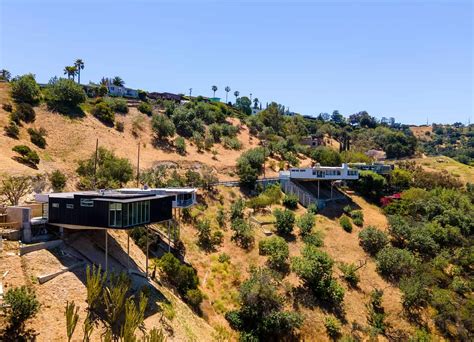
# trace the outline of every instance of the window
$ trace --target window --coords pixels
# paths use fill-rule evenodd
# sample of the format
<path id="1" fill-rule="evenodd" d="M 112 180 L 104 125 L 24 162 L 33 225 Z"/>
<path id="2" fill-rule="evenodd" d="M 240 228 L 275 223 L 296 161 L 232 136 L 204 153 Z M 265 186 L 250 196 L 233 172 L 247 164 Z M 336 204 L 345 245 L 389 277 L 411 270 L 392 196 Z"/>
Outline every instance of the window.
<path id="1" fill-rule="evenodd" d="M 123 227 L 138 225 L 148 223 L 150 222 L 150 201 L 138 201 L 140 202 L 127 203 L 122 205 L 123 215 Z"/>
<path id="2" fill-rule="evenodd" d="M 66 204 L 66 208 L 69 209 L 74 209 L 74 204 Z"/>
<path id="3" fill-rule="evenodd" d="M 120 203 L 110 203 L 109 206 L 109 226 L 112 227 L 122 227 L 122 204 Z"/>
<path id="4" fill-rule="evenodd" d="M 52 207 L 55 208 L 59 208 L 59 203 L 52 203 Z"/>
<path id="5" fill-rule="evenodd" d="M 80 206 L 83 207 L 94 207 L 94 201 L 89 199 L 85 199 L 84 198 L 80 199 Z"/>

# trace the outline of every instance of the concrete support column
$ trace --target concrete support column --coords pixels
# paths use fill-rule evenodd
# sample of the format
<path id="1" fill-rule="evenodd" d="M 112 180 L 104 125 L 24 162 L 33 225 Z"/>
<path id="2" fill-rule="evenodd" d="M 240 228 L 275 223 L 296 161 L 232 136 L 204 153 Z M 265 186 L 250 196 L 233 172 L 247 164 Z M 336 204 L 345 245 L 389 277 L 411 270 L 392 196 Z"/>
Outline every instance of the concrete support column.
<path id="1" fill-rule="evenodd" d="M 109 230 L 105 229 L 105 270 L 108 274 L 108 231 Z"/>
<path id="2" fill-rule="evenodd" d="M 149 253 L 149 249 L 148 232 L 148 225 L 146 225 L 146 277 L 148 280 L 148 269 Z"/>
<path id="3" fill-rule="evenodd" d="M 170 252 L 170 243 L 171 239 L 170 241 L 171 225 L 171 220 L 168 220 L 168 252 Z"/>

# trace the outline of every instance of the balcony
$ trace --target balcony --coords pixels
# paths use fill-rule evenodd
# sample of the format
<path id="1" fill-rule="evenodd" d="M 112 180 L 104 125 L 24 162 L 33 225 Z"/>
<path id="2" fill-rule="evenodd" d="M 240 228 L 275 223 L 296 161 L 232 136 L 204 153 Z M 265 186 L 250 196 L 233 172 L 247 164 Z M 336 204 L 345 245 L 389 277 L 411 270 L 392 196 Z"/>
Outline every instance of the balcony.
<path id="1" fill-rule="evenodd" d="M 193 198 L 189 198 L 191 199 L 179 199 L 175 201 L 173 201 L 173 207 L 185 208 L 190 206 L 194 204 Z"/>

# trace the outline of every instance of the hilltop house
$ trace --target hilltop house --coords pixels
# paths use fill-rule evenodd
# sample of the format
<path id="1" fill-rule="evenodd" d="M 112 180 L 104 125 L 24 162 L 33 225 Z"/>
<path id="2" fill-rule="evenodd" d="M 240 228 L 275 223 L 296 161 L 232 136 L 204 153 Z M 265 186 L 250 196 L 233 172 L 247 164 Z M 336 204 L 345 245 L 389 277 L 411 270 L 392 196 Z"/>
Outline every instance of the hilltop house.
<path id="1" fill-rule="evenodd" d="M 138 90 L 133 89 L 115 85 L 111 84 L 112 85 L 108 85 L 108 92 L 110 96 L 123 97 L 133 98 L 137 98 L 139 97 L 138 92 Z"/>
<path id="2" fill-rule="evenodd" d="M 301 139 L 300 143 L 303 145 L 309 146 L 312 147 L 316 147 L 325 145 L 324 142 L 324 138 L 316 135 L 311 135 Z"/>

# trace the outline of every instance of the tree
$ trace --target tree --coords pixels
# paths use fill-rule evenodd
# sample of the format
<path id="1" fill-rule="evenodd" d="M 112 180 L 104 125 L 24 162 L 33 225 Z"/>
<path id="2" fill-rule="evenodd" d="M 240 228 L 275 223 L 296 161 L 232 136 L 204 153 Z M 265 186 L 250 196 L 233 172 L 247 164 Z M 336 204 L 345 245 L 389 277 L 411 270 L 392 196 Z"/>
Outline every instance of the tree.
<path id="1" fill-rule="evenodd" d="M 123 87 L 125 84 L 124 80 L 120 77 L 119 76 L 115 76 L 112 80 L 112 84 L 116 86 Z"/>
<path id="2" fill-rule="evenodd" d="M 276 219 L 275 226 L 279 234 L 286 235 L 291 234 L 293 230 L 295 221 L 295 215 L 292 211 L 287 209 L 283 210 L 276 208 L 273 213 Z"/>
<path id="3" fill-rule="evenodd" d="M 239 295 L 240 309 L 226 313 L 226 317 L 231 327 L 242 332 L 240 336 L 245 336 L 247 341 L 268 341 L 285 340 L 293 335 L 295 329 L 301 326 L 304 318 L 296 312 L 284 311 L 285 301 L 284 297 L 279 294 L 278 283 L 270 270 L 261 268 L 251 270 L 250 277 L 240 286 Z"/>
<path id="4" fill-rule="evenodd" d="M 67 75 L 68 79 L 71 79 L 71 76 L 73 81 L 75 80 L 75 75 L 76 75 L 78 70 L 76 66 L 66 66 L 63 71 L 64 75 Z"/>
<path id="5" fill-rule="evenodd" d="M 218 89 L 219 88 L 215 85 L 213 85 L 211 89 L 212 89 L 213 93 L 213 97 L 215 97 L 215 93 Z"/>
<path id="6" fill-rule="evenodd" d="M 163 140 L 168 138 L 173 137 L 176 131 L 175 127 L 172 121 L 167 116 L 159 114 L 155 114 L 152 118 L 152 128 L 156 136 L 159 140 Z"/>
<path id="7" fill-rule="evenodd" d="M 372 171 L 359 171 L 359 179 L 354 183 L 354 187 L 362 194 L 371 198 L 375 199 L 380 197 L 386 185 L 386 181 L 384 177 Z"/>
<path id="8" fill-rule="evenodd" d="M 49 180 L 54 191 L 59 192 L 63 190 L 66 184 L 67 180 L 66 175 L 59 170 L 54 170 L 49 177 Z"/>
<path id="9" fill-rule="evenodd" d="M 375 255 L 388 244 L 388 237 L 386 233 L 372 226 L 369 226 L 361 231 L 359 234 L 359 243 L 366 252 L 372 254 L 370 255 Z"/>
<path id="10" fill-rule="evenodd" d="M 115 114 L 111 107 L 105 102 L 104 103 L 103 101 L 98 103 L 93 107 L 91 111 L 93 115 L 94 116 L 102 122 L 108 125 L 113 125 L 115 120 Z"/>
<path id="11" fill-rule="evenodd" d="M 231 90 L 232 89 L 228 86 L 225 87 L 226 97 L 226 105 L 228 102 L 228 94 Z"/>
<path id="12" fill-rule="evenodd" d="M 106 189 L 123 187 L 123 185 L 130 181 L 133 175 L 133 169 L 129 160 L 125 158 L 119 158 L 112 152 L 103 147 L 99 147 L 97 155 L 97 171 L 94 175 L 95 166 L 95 153 L 92 154 L 90 158 L 79 162 L 79 166 L 76 171 L 80 177 L 79 187 L 83 189 Z"/>
<path id="13" fill-rule="evenodd" d="M 390 175 L 390 181 L 389 181 L 392 188 L 396 191 L 401 191 L 405 190 L 409 188 L 412 182 L 413 176 L 411 172 L 409 171 L 398 168 L 394 170 L 393 170 Z"/>
<path id="14" fill-rule="evenodd" d="M 1 181 L 0 190 L 0 197 L 10 205 L 15 206 L 19 204 L 20 199 L 31 192 L 32 188 L 32 180 L 30 177 L 22 176 L 9 176 Z"/>
<path id="15" fill-rule="evenodd" d="M 315 223 L 315 216 L 312 212 L 308 212 L 299 217 L 297 221 L 297 225 L 300 229 L 300 234 L 302 237 L 310 235 Z"/>
<path id="16" fill-rule="evenodd" d="M 19 77 L 14 78 L 11 83 L 11 95 L 14 101 L 18 103 L 27 103 L 32 105 L 37 103 L 39 100 L 41 95 L 39 86 L 36 82 L 34 74 L 26 74 Z"/>
<path id="17" fill-rule="evenodd" d="M 8 70 L 4 69 L 1 69 L 0 72 L 0 80 L 7 81 L 7 82 L 10 81 L 11 75 L 11 74 Z"/>
<path id="18" fill-rule="evenodd" d="M 86 100 L 86 95 L 82 87 L 78 84 L 71 80 L 62 78 L 48 85 L 46 89 L 45 99 L 47 104 L 50 109 L 66 114 L 72 111 L 78 111 L 78 106 Z"/>
<path id="19" fill-rule="evenodd" d="M 234 95 L 236 99 L 235 103 L 237 104 L 237 100 L 240 94 L 240 92 L 238 91 L 234 91 Z"/>
<path id="20" fill-rule="evenodd" d="M 75 66 L 77 70 L 78 80 L 78 84 L 80 84 L 80 78 L 81 70 L 85 69 L 84 68 L 84 63 L 82 59 L 76 59 L 74 66 Z"/>
<path id="21" fill-rule="evenodd" d="M 287 242 L 281 237 L 277 236 L 275 236 L 259 241 L 259 255 L 268 255 L 268 262 L 271 267 L 277 270 L 283 270 L 286 266 L 289 255 L 289 250 Z"/>
<path id="22" fill-rule="evenodd" d="M 242 184 L 250 187 L 254 185 L 257 179 L 263 168 L 263 164 L 265 159 L 264 152 L 263 148 L 255 148 L 242 153 L 237 162 L 237 174 L 239 175 L 240 181 Z"/>
<path id="23" fill-rule="evenodd" d="M 342 162 L 341 154 L 334 150 L 330 148 L 321 146 L 311 150 L 311 158 L 315 161 L 323 166 L 340 166 Z"/>
<path id="24" fill-rule="evenodd" d="M 241 97 L 236 100 L 236 107 L 244 113 L 244 114 L 249 115 L 252 113 L 251 106 L 251 102 L 249 98 L 245 96 Z"/>
<path id="25" fill-rule="evenodd" d="M 417 262 L 415 257 L 410 251 L 389 246 L 382 249 L 376 256 L 377 268 L 380 273 L 388 278 L 396 280 L 400 279 L 404 275 L 409 275 L 413 272 Z"/>
<path id="26" fill-rule="evenodd" d="M 238 218 L 232 221 L 231 229 L 233 232 L 232 238 L 230 239 L 243 248 L 248 249 L 253 246 L 254 240 L 253 231 L 253 227 L 249 224 L 245 222 L 242 218 Z"/>
<path id="27" fill-rule="evenodd" d="M 19 157 L 15 157 L 15 159 L 19 162 L 27 165 L 33 168 L 37 168 L 36 164 L 39 164 L 40 160 L 40 159 L 36 151 L 30 149 L 28 146 L 24 145 L 17 145 L 12 148 L 12 151 L 16 152 L 21 156 Z"/>
<path id="28" fill-rule="evenodd" d="M 185 155 L 186 153 L 186 143 L 184 138 L 182 137 L 177 137 L 174 142 L 176 149 L 177 152 L 181 155 Z"/>
<path id="29" fill-rule="evenodd" d="M 7 318 L 11 325 L 11 329 L 15 332 L 19 332 L 23 329 L 25 321 L 35 316 L 39 309 L 40 304 L 36 297 L 36 294 L 32 290 L 25 286 L 12 288 L 7 291 L 4 297 L 4 301 L 6 305 L 6 310 Z"/>

